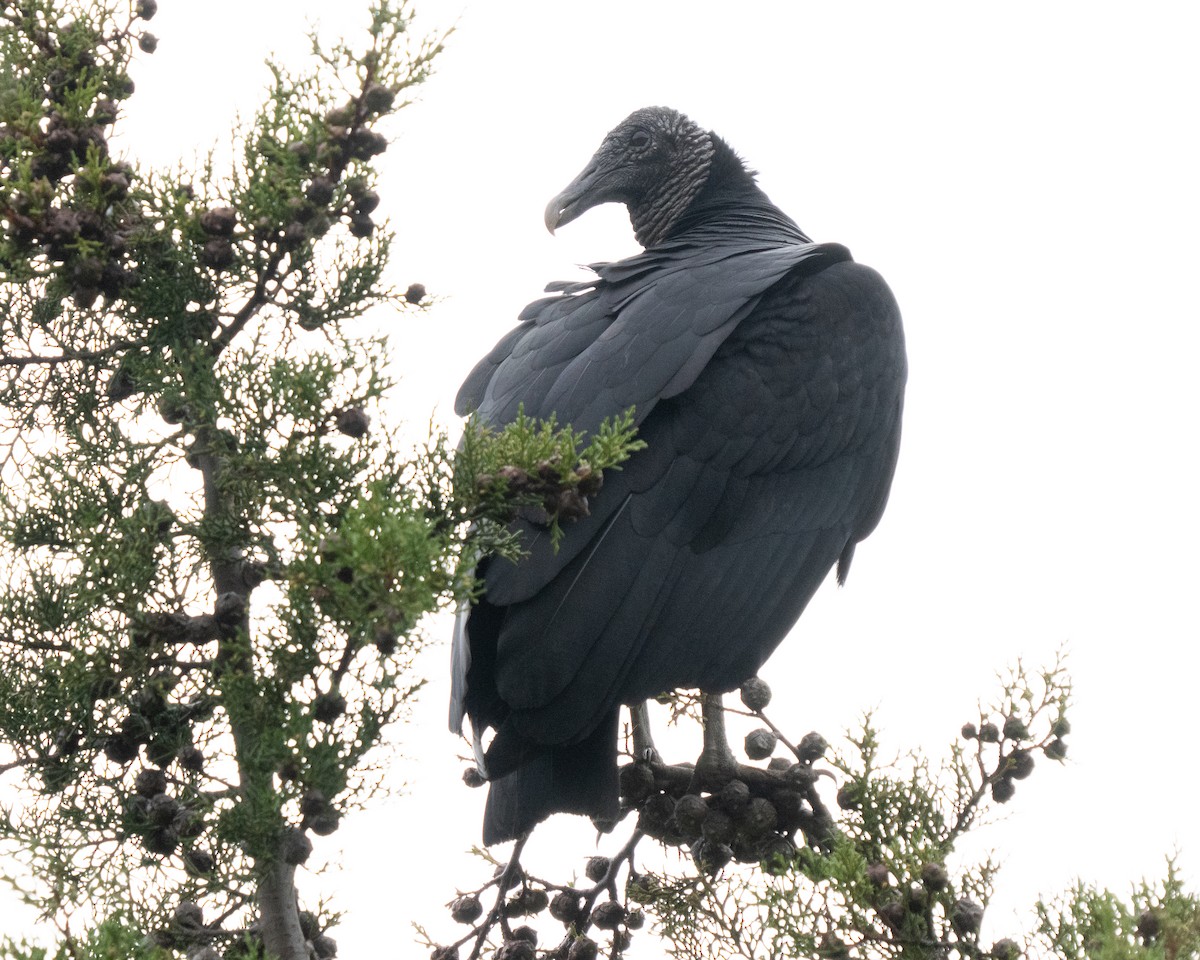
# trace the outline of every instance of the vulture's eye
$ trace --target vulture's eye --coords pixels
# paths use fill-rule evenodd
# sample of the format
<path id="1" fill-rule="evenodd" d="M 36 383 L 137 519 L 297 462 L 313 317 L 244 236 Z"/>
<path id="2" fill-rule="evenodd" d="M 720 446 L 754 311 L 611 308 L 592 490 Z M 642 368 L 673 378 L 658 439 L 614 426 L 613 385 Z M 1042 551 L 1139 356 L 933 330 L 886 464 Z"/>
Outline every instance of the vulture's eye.
<path id="1" fill-rule="evenodd" d="M 631 136 L 629 142 L 631 146 L 636 149 L 644 149 L 650 144 L 651 138 L 650 134 L 644 130 L 637 130 Z"/>

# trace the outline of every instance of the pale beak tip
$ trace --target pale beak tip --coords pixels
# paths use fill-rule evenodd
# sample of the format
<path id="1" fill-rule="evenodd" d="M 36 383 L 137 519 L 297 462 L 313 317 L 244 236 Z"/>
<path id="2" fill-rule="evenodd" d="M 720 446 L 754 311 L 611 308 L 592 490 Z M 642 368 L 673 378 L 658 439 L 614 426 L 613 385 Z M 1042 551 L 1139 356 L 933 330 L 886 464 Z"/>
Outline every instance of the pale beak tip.
<path id="1" fill-rule="evenodd" d="M 554 235 L 561 219 L 562 208 L 557 197 L 549 203 L 544 212 L 544 221 L 546 228 L 551 235 Z"/>

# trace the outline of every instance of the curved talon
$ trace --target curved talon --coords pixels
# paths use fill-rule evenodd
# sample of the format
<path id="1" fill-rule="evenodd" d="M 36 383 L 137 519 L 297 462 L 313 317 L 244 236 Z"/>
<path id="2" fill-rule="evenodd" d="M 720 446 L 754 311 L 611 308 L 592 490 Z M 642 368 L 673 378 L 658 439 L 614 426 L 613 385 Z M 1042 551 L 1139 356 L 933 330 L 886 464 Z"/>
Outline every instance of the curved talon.
<path id="1" fill-rule="evenodd" d="M 629 707 L 631 723 L 632 752 L 635 760 L 661 764 L 663 761 L 653 742 L 650 727 L 647 703 L 643 701 Z"/>

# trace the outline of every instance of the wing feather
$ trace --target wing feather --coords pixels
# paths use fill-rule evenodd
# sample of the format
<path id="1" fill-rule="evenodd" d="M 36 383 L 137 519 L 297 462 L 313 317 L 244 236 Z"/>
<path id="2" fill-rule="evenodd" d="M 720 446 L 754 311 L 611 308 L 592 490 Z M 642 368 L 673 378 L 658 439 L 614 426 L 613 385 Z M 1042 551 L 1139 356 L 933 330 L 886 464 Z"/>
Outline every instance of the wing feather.
<path id="1" fill-rule="evenodd" d="M 677 686 L 729 689 L 756 671 L 791 626 L 828 573 L 878 521 L 895 461 L 904 370 L 898 311 L 879 275 L 846 259 L 843 248 L 751 251 L 743 247 L 658 264 L 600 265 L 596 284 L 532 304 L 521 327 L 492 350 L 490 378 L 480 394 L 483 373 L 468 380 L 486 422 L 504 423 L 523 401 L 527 413 L 588 429 L 635 403 L 646 448 L 608 478 L 588 517 L 568 527 L 557 554 L 539 529 L 524 523 L 529 556 L 516 565 L 496 561 L 484 572 L 488 607 L 503 613 L 468 625 L 469 645 L 493 645 L 494 694 L 505 710 L 487 759 L 513 763 L 537 744 L 572 744 L 587 739 L 616 706 Z"/>

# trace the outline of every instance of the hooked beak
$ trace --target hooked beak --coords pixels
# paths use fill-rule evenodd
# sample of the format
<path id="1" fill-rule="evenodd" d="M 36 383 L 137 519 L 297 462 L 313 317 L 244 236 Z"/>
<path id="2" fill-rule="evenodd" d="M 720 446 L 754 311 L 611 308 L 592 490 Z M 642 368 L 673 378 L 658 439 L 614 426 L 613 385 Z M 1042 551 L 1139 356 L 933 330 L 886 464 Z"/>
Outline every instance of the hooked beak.
<path id="1" fill-rule="evenodd" d="M 562 191 L 551 200 L 545 209 L 544 220 L 547 230 L 552 234 L 560 227 L 574 220 L 591 207 L 619 199 L 611 193 L 613 185 L 608 171 L 594 158 L 583 171 Z"/>

